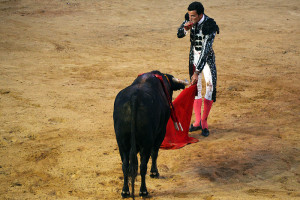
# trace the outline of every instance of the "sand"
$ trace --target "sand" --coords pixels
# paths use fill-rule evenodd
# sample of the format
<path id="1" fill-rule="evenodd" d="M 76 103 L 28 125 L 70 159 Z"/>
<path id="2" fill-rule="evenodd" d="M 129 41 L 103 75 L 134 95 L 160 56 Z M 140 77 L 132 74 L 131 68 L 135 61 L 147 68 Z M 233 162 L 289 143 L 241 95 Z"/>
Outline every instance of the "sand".
<path id="1" fill-rule="evenodd" d="M 178 39 L 176 35 L 190 1 L 168 0 L 157 1 L 135 0 L 124 1 L 94 0 L 56 0 L 52 1 L 30 0 L 0 0 L 0 178 L 0 199 L 121 199 L 122 177 L 121 162 L 114 133 L 112 115 L 115 96 L 122 89 L 131 84 L 138 74 L 155 70 L 171 74 L 180 79 L 188 78 L 188 63 L 189 37 Z M 200 141 L 178 150 L 163 150 L 159 152 L 158 165 L 161 177 L 157 179 L 150 179 L 148 163 L 147 187 L 150 194 L 149 199 L 165 200 L 174 199 L 237 200 L 254 199 L 300 199 L 300 98 L 300 5 L 298 0 L 249 1 L 222 0 L 218 1 L 203 1 L 206 14 L 216 20 L 220 28 L 220 34 L 216 36 L 214 47 L 218 72 L 217 100 L 213 105 L 208 121 L 211 135 L 204 139 L 200 131 L 189 134 Z M 140 186 L 139 176 L 136 182 L 136 197 Z M 174 98 L 181 92 L 174 92 Z"/>

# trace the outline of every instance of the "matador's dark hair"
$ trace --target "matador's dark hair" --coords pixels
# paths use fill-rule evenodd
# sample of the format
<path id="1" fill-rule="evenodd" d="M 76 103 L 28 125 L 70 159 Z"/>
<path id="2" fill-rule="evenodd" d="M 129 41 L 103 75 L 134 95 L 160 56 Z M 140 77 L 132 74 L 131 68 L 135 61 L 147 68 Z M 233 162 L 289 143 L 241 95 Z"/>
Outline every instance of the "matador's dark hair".
<path id="1" fill-rule="evenodd" d="M 195 2 L 191 3 L 188 7 L 188 11 L 196 10 L 198 15 L 203 14 L 204 14 L 204 8 L 202 4 L 203 3 L 198 2 Z"/>

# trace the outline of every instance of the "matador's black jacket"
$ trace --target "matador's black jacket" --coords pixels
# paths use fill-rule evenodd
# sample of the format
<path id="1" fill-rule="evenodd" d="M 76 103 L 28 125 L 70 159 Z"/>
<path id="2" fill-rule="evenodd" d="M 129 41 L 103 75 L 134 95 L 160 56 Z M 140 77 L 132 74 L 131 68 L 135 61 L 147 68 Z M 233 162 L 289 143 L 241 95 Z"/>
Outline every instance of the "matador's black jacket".
<path id="1" fill-rule="evenodd" d="M 214 90 L 213 95 L 213 99 L 215 102 L 216 90 L 216 85 L 217 73 L 215 63 L 215 55 L 212 46 L 216 33 L 219 33 L 219 28 L 215 21 L 211 18 L 204 14 L 204 19 L 202 23 L 194 25 L 190 30 L 190 42 L 191 42 L 189 58 L 189 71 L 190 79 L 196 69 L 200 72 L 202 71 L 206 63 L 209 65 L 212 75 Z M 185 20 L 178 29 L 177 36 L 179 38 L 185 37 L 186 33 L 184 29 L 184 24 L 189 21 L 188 12 L 185 16 Z M 194 49 L 200 53 L 200 57 L 197 63 L 194 65 Z"/>

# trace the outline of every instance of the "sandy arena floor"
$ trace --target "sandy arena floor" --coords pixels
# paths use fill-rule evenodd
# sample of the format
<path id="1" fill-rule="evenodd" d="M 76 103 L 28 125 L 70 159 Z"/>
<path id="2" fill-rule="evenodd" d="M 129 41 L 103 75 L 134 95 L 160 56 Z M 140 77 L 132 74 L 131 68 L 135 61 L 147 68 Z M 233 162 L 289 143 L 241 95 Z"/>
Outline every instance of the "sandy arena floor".
<path id="1" fill-rule="evenodd" d="M 143 0 L 116 1 L 104 0 L 55 0 L 51 1 L 33 0 L 0 0 L 0 190 L 0 199 L 121 199 L 122 177 L 121 162 L 114 133 L 112 116 L 114 99 L 117 93 L 132 82 L 138 74 L 157 69 L 183 79 L 188 78 L 188 61 L 189 37 L 178 39 L 176 35 L 190 1 L 170 0 L 151 1 Z M 209 119 L 211 135 L 205 139 L 199 132 L 189 134 L 201 141 L 178 150 L 160 150 L 158 164 L 161 175 L 160 179 L 151 179 L 147 175 L 147 184 L 151 199 L 164 200 L 181 199 L 228 200 L 276 199 L 281 200 L 300 199 L 300 39 L 300 4 L 298 0 L 235 1 L 231 0 L 202 1 L 206 9 L 205 13 L 216 20 L 221 30 L 214 43 L 218 73 L 217 101 L 213 106 Z M 136 182 L 136 197 L 139 189 L 140 178 Z"/>

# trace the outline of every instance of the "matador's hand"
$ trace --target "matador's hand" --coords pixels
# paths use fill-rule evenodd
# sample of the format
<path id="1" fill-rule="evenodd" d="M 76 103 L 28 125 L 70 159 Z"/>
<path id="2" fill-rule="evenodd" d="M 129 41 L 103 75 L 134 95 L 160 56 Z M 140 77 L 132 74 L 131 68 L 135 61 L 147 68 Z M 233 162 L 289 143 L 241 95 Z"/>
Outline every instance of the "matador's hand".
<path id="1" fill-rule="evenodd" d="M 184 24 L 184 29 L 187 31 L 191 29 L 193 25 L 193 22 L 189 21 Z"/>
<path id="2" fill-rule="evenodd" d="M 191 81 L 191 85 L 193 85 L 197 83 L 198 79 L 198 74 L 195 72 L 192 76 Z"/>

